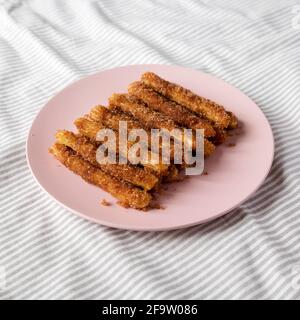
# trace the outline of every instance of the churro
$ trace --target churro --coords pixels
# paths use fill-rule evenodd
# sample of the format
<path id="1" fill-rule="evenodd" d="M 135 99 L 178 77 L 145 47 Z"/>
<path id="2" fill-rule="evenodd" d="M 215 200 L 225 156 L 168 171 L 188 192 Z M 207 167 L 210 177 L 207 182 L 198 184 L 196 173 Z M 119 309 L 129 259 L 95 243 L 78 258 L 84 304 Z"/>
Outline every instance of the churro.
<path id="1" fill-rule="evenodd" d="M 133 114 L 130 115 L 127 109 L 120 107 L 121 102 L 119 102 L 119 99 L 124 102 L 123 95 L 114 95 L 119 97 L 115 102 L 118 102 L 118 106 L 116 103 L 110 105 L 109 109 L 103 106 L 97 106 L 92 109 L 89 114 L 88 117 L 93 120 L 97 122 L 101 121 L 111 128 L 118 130 L 120 121 L 126 121 L 127 127 L 127 133 L 134 129 L 142 129 L 146 132 L 148 140 L 148 146 L 152 145 L 151 144 L 151 131 L 149 130 L 149 126 L 141 126 L 145 122 L 140 122 L 141 118 L 137 120 L 133 116 Z M 161 158 L 162 152 L 162 148 L 164 141 L 159 140 L 159 148 L 158 153 Z M 173 159 L 174 152 L 174 148 L 172 144 L 170 146 L 170 158 Z M 130 105 L 134 109 L 129 109 L 136 112 L 135 105 Z M 143 119 L 146 119 L 149 114 L 144 115 Z M 143 108 L 143 104 L 139 107 Z M 125 98 L 125 103 L 128 102 Z"/>
<path id="2" fill-rule="evenodd" d="M 233 112 L 227 111 L 227 113 L 230 117 L 230 121 L 228 127 L 228 129 L 236 129 L 238 125 L 238 121 L 237 117 L 232 113 Z"/>
<path id="3" fill-rule="evenodd" d="M 211 155 L 215 150 L 216 146 L 225 142 L 227 137 L 233 134 L 229 131 L 238 127 L 238 119 L 231 111 L 227 111 L 223 106 L 198 95 L 187 89 L 163 79 L 151 72 L 147 72 L 142 75 L 141 80 L 131 83 L 128 88 L 128 93 L 119 94 L 115 93 L 110 96 L 108 107 L 98 105 L 90 110 L 89 114 L 75 120 L 75 124 L 78 133 L 60 129 L 56 134 L 56 142 L 49 150 L 62 164 L 88 182 L 101 188 L 115 197 L 120 205 L 142 210 L 161 207 L 153 202 L 156 192 L 162 191 L 166 182 L 180 181 L 187 177 L 181 174 L 181 169 L 194 169 L 201 171 L 198 165 L 198 137 L 203 138 L 204 157 Z M 110 204 L 103 198 L 100 203 L 104 206 Z M 108 161 L 104 163 L 99 160 L 103 155 Z M 227 143 L 227 147 L 233 147 L 234 143 Z M 186 159 L 186 152 L 193 157 Z M 135 129 L 144 129 L 140 131 Z"/>
<path id="4" fill-rule="evenodd" d="M 182 179 L 182 178 L 179 174 L 179 170 L 175 165 L 171 165 L 169 171 L 168 175 L 165 177 L 164 177 L 163 181 L 166 182 L 171 183 L 169 182 L 174 182 L 181 181 Z"/>
<path id="5" fill-rule="evenodd" d="M 115 106 L 121 109 L 124 113 L 129 113 L 147 128 L 150 129 L 155 129 L 155 128 L 159 129 L 163 128 L 170 131 L 175 128 L 178 127 L 174 121 L 160 113 L 150 109 L 141 101 L 132 96 L 125 94 L 113 94 L 109 99 L 110 106 Z"/>
<path id="6" fill-rule="evenodd" d="M 96 141 L 97 134 L 101 129 L 105 129 L 106 127 L 100 123 L 99 122 L 95 122 L 91 120 L 84 117 L 83 117 L 75 120 L 74 123 L 77 129 L 81 134 L 86 136 L 95 141 Z"/>
<path id="7" fill-rule="evenodd" d="M 108 128 L 100 122 L 102 121 L 93 121 L 87 118 L 77 118 L 74 123 L 80 133 L 88 137 L 94 141 L 97 141 L 97 137 L 98 131 L 102 129 Z M 150 161 L 155 158 L 151 151 L 148 151 L 148 156 L 142 164 L 146 167 L 153 171 L 155 174 L 159 176 L 167 174 L 168 168 L 169 167 L 167 164 L 159 163 L 154 163 Z M 127 154 L 124 154 L 122 150 L 119 149 L 119 142 L 116 145 L 116 152 L 122 154 L 120 155 L 126 157 Z M 119 133 L 116 129 L 114 131 L 117 143 L 119 140 Z M 127 152 L 130 147 L 135 143 L 128 141 L 127 146 Z"/>
<path id="8" fill-rule="evenodd" d="M 128 92 L 133 95 L 140 99 L 147 104 L 148 107 L 167 116 L 180 125 L 192 129 L 204 129 L 204 137 L 212 137 L 216 134 L 214 129 L 210 122 L 194 114 L 184 107 L 180 105 L 175 102 L 168 99 L 158 93 L 140 81 L 136 81 L 129 85 Z"/>
<path id="9" fill-rule="evenodd" d="M 179 129 L 178 125 L 171 119 L 166 117 L 160 113 L 149 108 L 142 102 L 134 97 L 127 94 L 113 94 L 109 99 L 110 106 L 116 107 L 120 108 L 123 112 L 131 113 L 133 117 L 139 118 L 139 122 L 143 123 L 148 129 L 150 128 L 165 129 L 171 131 L 174 129 Z M 206 157 L 212 154 L 215 150 L 215 146 L 211 142 L 204 138 L 204 154 Z M 195 147 L 195 140 L 191 141 L 193 148 Z"/>
<path id="10" fill-rule="evenodd" d="M 147 72 L 142 75 L 142 81 L 156 91 L 170 99 L 186 107 L 192 111 L 208 119 L 221 128 L 228 128 L 231 118 L 227 113 L 224 107 L 208 99 L 201 97 L 197 95 L 191 91 L 177 84 L 172 83 L 159 77 L 159 76 L 151 72 Z"/>
<path id="11" fill-rule="evenodd" d="M 49 150 L 62 164 L 86 181 L 99 187 L 117 198 L 120 204 L 125 207 L 129 207 L 142 210 L 147 208 L 150 204 L 152 197 L 149 193 L 123 181 L 121 181 L 106 173 L 99 168 L 93 165 L 78 155 L 71 149 L 59 143 L 55 143 Z"/>
<path id="12" fill-rule="evenodd" d="M 129 116 L 124 113 L 120 113 L 115 111 L 113 111 L 103 106 L 99 105 L 93 108 L 92 108 L 88 116 L 90 119 L 96 121 L 94 122 L 99 122 L 99 121 L 109 128 L 111 128 L 118 131 L 119 127 L 120 121 L 122 121 L 126 122 L 128 132 L 129 131 L 133 129 L 138 129 L 142 128 L 142 125 L 136 120 Z"/>
<path id="13" fill-rule="evenodd" d="M 225 142 L 228 136 L 228 132 L 223 129 L 221 129 L 217 127 L 213 128 L 215 129 L 216 135 L 214 137 L 210 138 L 210 140 L 213 144 L 218 145 L 219 145 Z"/>
<path id="14" fill-rule="evenodd" d="M 96 158 L 97 146 L 90 141 L 87 137 L 77 135 L 72 132 L 64 130 L 59 130 L 56 134 L 57 143 L 58 142 L 67 146 L 74 150 L 79 155 L 83 158 L 88 161 L 95 166 L 97 166 L 105 172 L 119 179 L 126 181 L 143 188 L 146 190 L 150 190 L 154 188 L 159 182 L 158 177 L 142 168 L 135 166 L 124 164 L 115 163 L 99 164 Z"/>

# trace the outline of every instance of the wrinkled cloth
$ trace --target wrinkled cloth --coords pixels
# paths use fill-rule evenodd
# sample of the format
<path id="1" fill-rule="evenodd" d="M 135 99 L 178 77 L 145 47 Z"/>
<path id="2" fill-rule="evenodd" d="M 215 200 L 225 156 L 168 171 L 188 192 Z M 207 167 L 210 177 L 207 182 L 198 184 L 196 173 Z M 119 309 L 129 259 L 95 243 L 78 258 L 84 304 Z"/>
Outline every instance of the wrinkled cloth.
<path id="1" fill-rule="evenodd" d="M 242 299 L 300 299 L 300 164 L 299 159 L 300 119 L 300 1 L 245 1 L 198 1 L 194 0 L 154 1 L 38 0 L 0 2 L 0 200 L 0 299 Z M 118 230 L 94 224 L 75 215 L 63 208 L 41 190 L 31 175 L 26 162 L 26 138 L 33 119 L 49 99 L 70 83 L 84 76 L 116 66 L 144 63 L 176 64 L 208 72 L 236 86 L 254 100 L 264 112 L 272 127 L 275 140 L 275 157 L 271 172 L 259 190 L 247 202 L 228 214 L 210 223 L 176 231 L 160 232 L 139 232 Z"/>

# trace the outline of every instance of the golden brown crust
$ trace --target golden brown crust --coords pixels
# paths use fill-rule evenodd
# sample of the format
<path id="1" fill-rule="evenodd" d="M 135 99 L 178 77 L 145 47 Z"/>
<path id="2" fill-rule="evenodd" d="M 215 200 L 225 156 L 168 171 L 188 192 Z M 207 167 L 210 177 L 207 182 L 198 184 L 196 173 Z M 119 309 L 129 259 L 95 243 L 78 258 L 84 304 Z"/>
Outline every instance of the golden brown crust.
<path id="1" fill-rule="evenodd" d="M 169 182 L 167 183 L 173 182 L 182 181 L 182 176 L 179 175 L 179 171 L 177 167 L 175 166 L 177 165 L 171 165 L 169 171 L 168 175 L 162 180 L 165 182 Z"/>
<path id="2" fill-rule="evenodd" d="M 123 113 L 117 112 L 116 110 L 112 110 L 100 105 L 98 105 L 91 109 L 90 114 L 89 112 L 88 116 L 92 121 L 103 123 L 106 127 L 111 128 L 115 130 L 119 130 L 119 125 L 120 121 L 126 121 L 128 130 L 137 129 L 142 128 L 142 124 L 137 121 L 130 116 Z"/>
<path id="3" fill-rule="evenodd" d="M 117 95 L 118 97 L 113 105 L 113 103 L 110 104 L 109 109 L 105 108 L 105 117 L 102 116 L 103 110 L 99 113 L 100 109 L 105 107 L 99 107 L 99 106 L 92 109 L 89 115 L 89 117 L 93 118 L 94 120 L 101 121 L 105 118 L 106 124 L 114 128 L 118 127 L 120 121 L 126 121 L 127 125 L 128 133 L 134 129 L 142 129 L 146 132 L 148 139 L 148 146 L 151 146 L 151 128 L 150 123 L 158 119 L 154 120 L 154 114 L 145 114 L 142 109 L 144 106 L 140 104 L 140 102 L 133 98 L 134 101 L 127 100 L 128 95 L 114 94 L 115 98 Z M 159 141 L 159 153 L 161 156 L 162 152 L 163 141 Z M 173 145 L 170 146 L 171 152 L 171 159 L 174 153 L 173 150 Z M 140 119 L 148 119 L 148 122 L 143 121 Z M 136 117 L 138 114 L 142 116 L 140 118 Z M 164 117 L 163 116 L 159 114 L 160 117 Z M 111 96 L 111 101 L 113 100 Z M 124 104 L 121 103 L 124 102 Z"/>
<path id="4" fill-rule="evenodd" d="M 192 129 L 204 129 L 204 137 L 211 137 L 215 135 L 215 131 L 213 127 L 210 122 L 194 114 L 184 107 L 180 105 L 175 102 L 168 99 L 158 93 L 140 81 L 137 81 L 129 85 L 128 92 L 133 95 L 142 100 L 150 108 L 156 111 L 161 113 L 170 118 L 181 126 Z"/>
<path id="5" fill-rule="evenodd" d="M 119 128 L 120 121 L 125 121 L 127 126 L 127 133 L 129 134 L 130 130 L 137 129 L 141 129 L 145 130 L 148 138 L 148 146 L 151 146 L 151 131 L 149 126 L 142 121 L 141 122 L 136 117 L 125 108 L 125 109 L 119 106 L 125 101 L 126 106 L 128 104 L 129 106 L 134 108 L 135 105 L 131 104 L 126 98 L 128 95 L 115 94 L 114 96 L 118 96 L 115 102 L 118 102 L 118 106 L 116 103 L 109 106 L 109 109 L 105 107 L 101 106 L 97 106 L 92 109 L 87 117 L 97 122 L 101 122 L 110 128 L 118 130 Z M 162 146 L 163 142 L 161 140 L 159 143 L 159 154 L 162 155 Z M 149 153 L 149 159 L 151 159 L 154 152 L 150 150 Z M 171 158 L 173 154 L 173 147 L 171 144 Z M 168 168 L 168 165 L 164 164 L 164 170 Z M 144 111 L 136 109 L 139 114 Z M 147 115 L 143 114 L 145 116 L 145 120 Z M 167 173 L 165 170 L 165 174 Z"/>
<path id="6" fill-rule="evenodd" d="M 84 136 L 76 135 L 72 132 L 64 130 L 59 130 L 56 135 L 57 142 L 65 145 L 71 148 L 87 161 L 103 170 L 105 172 L 117 178 L 128 182 L 143 188 L 146 190 L 151 190 L 159 183 L 159 179 L 153 174 L 139 167 L 126 164 L 99 164 L 96 159 L 97 146 Z"/>
<path id="7" fill-rule="evenodd" d="M 216 135 L 214 137 L 210 138 L 210 141 L 216 145 L 219 145 L 225 142 L 228 136 L 227 130 L 226 132 L 224 129 L 221 129 L 217 127 L 215 127 Z"/>
<path id="8" fill-rule="evenodd" d="M 215 146 L 213 143 L 206 139 L 204 139 L 204 156 L 207 157 L 208 157 L 214 153 L 216 147 Z"/>
<path id="9" fill-rule="evenodd" d="M 130 207 L 141 210 L 147 208 L 150 204 L 152 198 L 150 194 L 128 183 L 119 180 L 109 175 L 100 169 L 94 166 L 75 153 L 74 151 L 59 143 L 55 143 L 49 150 L 61 163 L 76 174 L 82 177 L 84 180 L 101 188 L 118 199 L 120 204 L 126 207 Z"/>
<path id="10" fill-rule="evenodd" d="M 96 141 L 96 139 L 98 131 L 102 129 L 107 127 L 101 123 L 100 118 L 97 122 L 91 120 L 87 118 L 79 118 L 74 122 L 80 134 L 84 135 L 93 140 L 94 141 Z M 156 175 L 160 176 L 166 174 L 168 170 L 168 166 L 167 164 L 159 163 L 151 163 L 151 159 L 155 158 L 152 154 L 150 150 L 148 153 L 148 162 L 143 163 L 143 165 L 153 171 Z M 114 130 L 117 143 L 119 140 L 119 133 L 116 129 L 115 132 Z M 127 149 L 128 150 L 134 144 L 129 141 L 128 140 Z M 117 144 L 116 152 L 121 154 L 122 156 L 121 150 L 119 150 L 119 144 L 118 142 Z"/>
<path id="11" fill-rule="evenodd" d="M 230 117 L 230 121 L 228 127 L 228 129 L 236 129 L 238 125 L 238 121 L 237 117 L 232 113 L 233 112 L 227 111 L 227 113 Z"/>
<path id="12" fill-rule="evenodd" d="M 178 127 L 175 122 L 171 119 L 158 112 L 152 110 L 146 106 L 143 102 L 139 100 L 134 97 L 127 94 L 113 94 L 109 99 L 110 106 L 115 106 L 120 108 L 124 113 L 129 113 L 141 123 L 148 129 L 159 129 L 164 128 L 171 131 L 174 128 Z"/>
<path id="13" fill-rule="evenodd" d="M 221 128 L 227 128 L 230 122 L 230 116 L 226 112 L 224 107 L 208 99 L 199 96 L 187 89 L 163 79 L 154 73 L 150 72 L 147 72 L 142 75 L 142 81 L 147 85 L 151 87 L 156 91 L 170 99 L 186 107 L 196 113 L 208 119 Z"/>
<path id="14" fill-rule="evenodd" d="M 142 102 L 134 97 L 127 94 L 113 94 L 109 99 L 110 105 L 114 107 L 120 107 L 122 111 L 129 113 L 138 118 L 147 128 L 151 128 L 164 129 L 171 131 L 174 129 L 179 129 L 177 124 L 172 120 L 164 116 L 158 112 L 154 111 L 150 109 Z M 208 156 L 212 154 L 215 148 L 214 145 L 205 138 L 204 139 L 204 155 Z M 193 148 L 195 147 L 195 141 L 191 141 Z"/>
<path id="15" fill-rule="evenodd" d="M 99 122 L 95 122 L 84 117 L 82 117 L 75 120 L 74 123 L 76 127 L 79 132 L 80 133 L 95 141 L 96 141 L 97 134 L 101 129 L 105 129 L 105 126 L 103 125 Z"/>

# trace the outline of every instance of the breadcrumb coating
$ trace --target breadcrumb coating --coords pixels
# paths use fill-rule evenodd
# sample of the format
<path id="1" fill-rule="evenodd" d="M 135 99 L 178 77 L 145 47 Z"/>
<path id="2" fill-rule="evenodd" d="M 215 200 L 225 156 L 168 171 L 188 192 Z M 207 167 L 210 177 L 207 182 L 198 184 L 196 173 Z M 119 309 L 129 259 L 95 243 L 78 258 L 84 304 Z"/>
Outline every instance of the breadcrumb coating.
<path id="1" fill-rule="evenodd" d="M 170 99 L 184 106 L 194 112 L 208 119 L 221 128 L 227 128 L 229 125 L 231 117 L 227 113 L 224 107 L 208 99 L 201 97 L 197 95 L 191 91 L 177 84 L 172 83 L 159 77 L 159 76 L 151 72 L 147 72 L 142 75 L 142 82 L 154 89 L 156 91 Z"/>
<path id="2" fill-rule="evenodd" d="M 236 129 L 238 125 L 238 121 L 237 117 L 232 113 L 233 112 L 227 111 L 227 113 L 230 117 L 230 121 L 228 127 L 228 129 Z"/>
<path id="3" fill-rule="evenodd" d="M 170 131 L 174 129 L 179 129 L 178 125 L 171 119 L 166 117 L 160 113 L 152 110 L 145 105 L 144 103 L 137 99 L 133 96 L 126 94 L 113 94 L 109 99 L 110 105 L 119 107 L 123 112 L 131 113 L 133 117 L 135 117 L 148 128 L 166 129 Z M 211 155 L 215 151 L 215 146 L 211 142 L 204 138 L 204 155 L 207 156 Z M 195 140 L 190 143 L 195 147 Z"/>
<path id="4" fill-rule="evenodd" d="M 111 106 L 115 106 L 119 107 L 122 111 L 126 113 L 130 113 L 133 117 L 138 119 L 140 123 L 142 123 L 146 128 L 151 129 L 159 129 L 163 128 L 171 131 L 173 129 L 178 127 L 174 121 L 160 113 L 153 110 L 149 108 L 141 101 L 137 99 L 133 96 L 126 94 L 113 94 L 109 99 L 109 103 Z"/>
<path id="5" fill-rule="evenodd" d="M 100 122 L 102 121 L 93 121 L 87 118 L 79 118 L 74 122 L 76 127 L 80 134 L 84 135 L 91 139 L 91 140 L 96 141 L 96 137 L 99 130 L 108 128 Z M 155 157 L 153 156 L 151 151 L 148 151 L 148 161 L 143 162 L 143 165 L 151 170 L 157 175 L 159 176 L 164 175 L 168 172 L 168 167 L 170 167 L 166 164 L 160 163 L 155 163 L 151 162 L 151 159 L 155 159 Z M 117 143 L 116 147 L 116 152 L 121 154 L 122 156 L 122 152 L 123 151 L 119 150 L 119 144 Z M 130 148 L 134 143 L 128 141 L 127 148 L 127 152 Z M 119 141 L 119 134 L 117 130 L 115 130 L 116 141 Z"/>
<path id="6" fill-rule="evenodd" d="M 146 190 L 150 190 L 154 188 L 159 182 L 158 177 L 151 173 L 139 167 L 126 164 L 118 164 L 120 163 L 112 164 L 99 164 L 96 159 L 97 146 L 84 136 L 77 135 L 72 132 L 64 130 L 59 130 L 56 134 L 57 143 L 58 142 L 67 146 L 74 150 L 77 154 L 81 156 L 92 164 L 97 166 L 105 172 L 119 179 L 129 182 Z"/>
<path id="7" fill-rule="evenodd" d="M 194 114 L 184 107 L 180 105 L 175 102 L 168 99 L 158 93 L 140 81 L 136 81 L 129 85 L 128 91 L 131 95 L 135 96 L 145 102 L 149 108 L 156 111 L 161 113 L 170 118 L 174 121 L 181 126 L 192 129 L 204 129 L 204 137 L 212 137 L 216 134 L 214 129 L 210 122 Z"/>
<path id="8" fill-rule="evenodd" d="M 226 130 L 215 127 L 214 130 L 215 128 L 216 135 L 214 137 L 210 138 L 210 140 L 213 144 L 218 145 L 219 145 L 225 142 L 228 136 L 228 132 Z"/>
<path id="9" fill-rule="evenodd" d="M 119 200 L 120 205 L 142 210 L 147 208 L 150 204 L 152 197 L 149 193 L 123 181 L 121 181 L 103 171 L 99 168 L 94 166 L 90 163 L 78 155 L 72 150 L 64 145 L 56 143 L 49 150 L 56 158 L 58 160 L 69 169 L 86 181 L 99 187 L 112 195 Z"/>

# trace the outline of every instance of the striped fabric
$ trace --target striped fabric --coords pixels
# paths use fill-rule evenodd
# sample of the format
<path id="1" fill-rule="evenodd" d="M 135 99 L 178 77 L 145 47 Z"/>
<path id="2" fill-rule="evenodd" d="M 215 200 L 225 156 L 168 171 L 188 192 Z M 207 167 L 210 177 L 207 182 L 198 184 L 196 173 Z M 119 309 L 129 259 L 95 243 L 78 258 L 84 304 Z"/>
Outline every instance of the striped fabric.
<path id="1" fill-rule="evenodd" d="M 300 137 L 300 2 L 291 0 L 248 1 L 244 0 L 214 1 L 203 0 L 149 1 L 44 0 L 12 1 L 0 0 L 0 158 L 0 298 L 5 299 L 189 299 L 300 299 L 300 153 L 298 144 Z M 258 103 L 270 121 L 275 137 L 275 157 L 271 172 L 263 185 L 251 199 L 229 214 L 210 223 L 183 230 L 155 233 L 123 231 L 97 225 L 79 218 L 57 204 L 40 189 L 31 176 L 25 158 L 26 135 L 36 114 L 51 97 L 72 81 L 100 70 L 122 65 L 143 63 L 162 63 L 183 65 L 211 73 L 238 87 Z"/>

